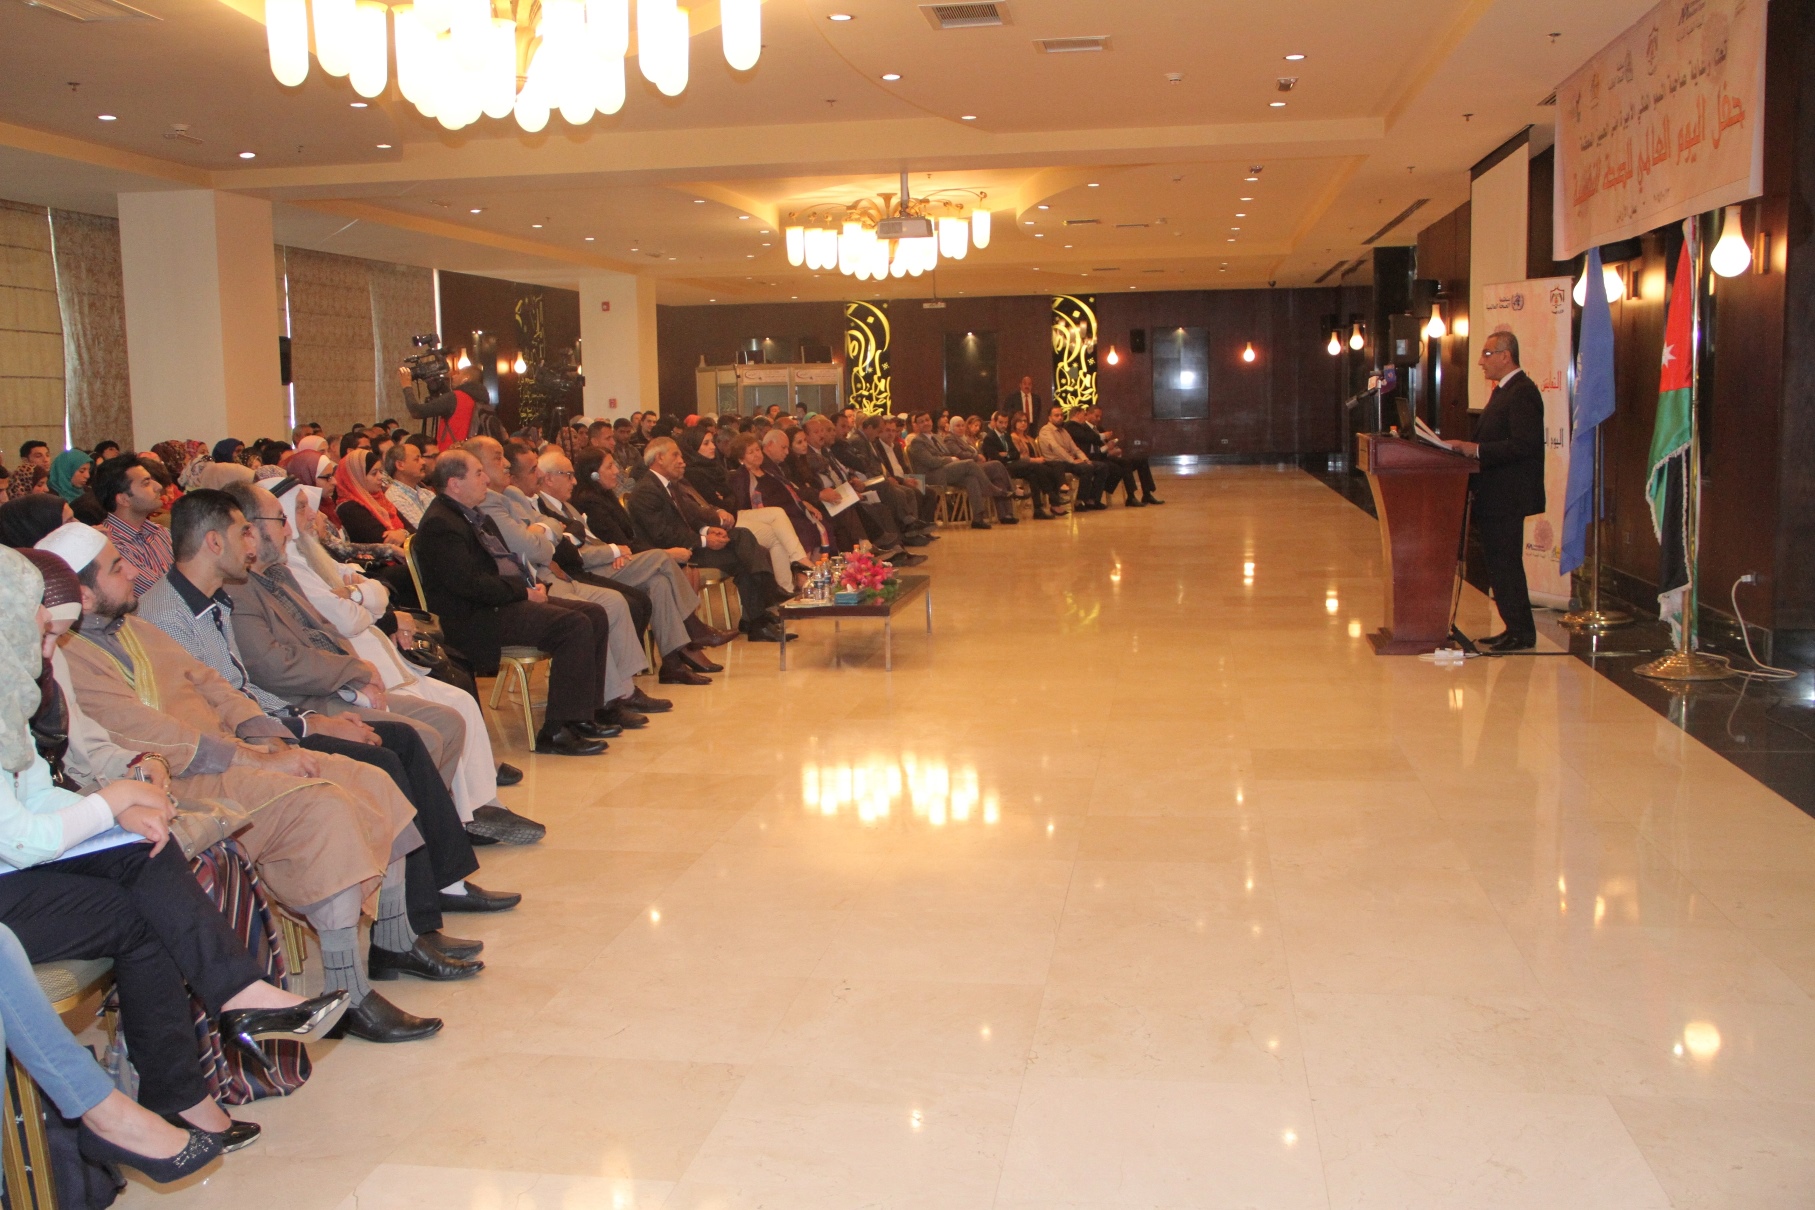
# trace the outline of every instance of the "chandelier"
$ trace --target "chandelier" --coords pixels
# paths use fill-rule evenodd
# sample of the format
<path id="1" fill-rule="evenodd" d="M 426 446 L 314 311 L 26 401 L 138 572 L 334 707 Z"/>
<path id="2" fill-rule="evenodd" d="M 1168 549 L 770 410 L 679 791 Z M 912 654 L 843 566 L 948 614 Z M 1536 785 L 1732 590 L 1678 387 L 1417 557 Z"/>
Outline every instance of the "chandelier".
<path id="1" fill-rule="evenodd" d="M 283 85 L 297 87 L 308 77 L 311 32 L 317 63 L 329 76 L 348 77 L 358 95 L 372 99 L 386 91 L 394 46 L 397 90 L 424 115 L 452 131 L 474 123 L 481 115 L 497 119 L 513 116 L 525 133 L 543 130 L 553 110 L 572 126 L 584 125 L 595 113 L 614 114 L 624 105 L 633 0 L 499 0 L 507 15 L 497 16 L 493 0 L 423 0 L 391 6 L 376 0 L 266 0 L 267 41 L 272 72 Z M 688 86 L 690 41 L 689 10 L 673 0 L 635 0 L 638 68 L 665 96 L 677 96 Z M 755 67 L 761 52 L 761 0 L 719 0 L 725 60 L 736 71 Z"/>
<path id="2" fill-rule="evenodd" d="M 882 193 L 844 205 L 822 205 L 789 214 L 784 233 L 789 264 L 818 271 L 835 269 L 860 281 L 920 275 L 936 268 L 940 258 L 963 260 L 973 244 L 979 250 L 989 247 L 991 214 L 984 206 L 986 193 L 965 189 L 942 189 L 920 198 L 912 198 L 904 171 L 899 194 Z"/>

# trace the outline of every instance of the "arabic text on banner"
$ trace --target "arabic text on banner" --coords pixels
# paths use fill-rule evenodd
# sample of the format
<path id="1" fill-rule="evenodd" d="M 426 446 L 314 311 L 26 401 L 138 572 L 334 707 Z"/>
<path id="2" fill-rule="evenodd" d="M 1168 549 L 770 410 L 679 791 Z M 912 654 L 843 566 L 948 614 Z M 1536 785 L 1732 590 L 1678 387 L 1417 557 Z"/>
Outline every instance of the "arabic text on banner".
<path id="1" fill-rule="evenodd" d="M 1755 197 L 1762 191 L 1766 3 L 1762 0 L 1665 0 L 1570 76 L 1557 90 L 1557 167 L 1554 196 L 1554 258 L 1567 260 L 1591 246 L 1624 239 L 1700 212 Z"/>

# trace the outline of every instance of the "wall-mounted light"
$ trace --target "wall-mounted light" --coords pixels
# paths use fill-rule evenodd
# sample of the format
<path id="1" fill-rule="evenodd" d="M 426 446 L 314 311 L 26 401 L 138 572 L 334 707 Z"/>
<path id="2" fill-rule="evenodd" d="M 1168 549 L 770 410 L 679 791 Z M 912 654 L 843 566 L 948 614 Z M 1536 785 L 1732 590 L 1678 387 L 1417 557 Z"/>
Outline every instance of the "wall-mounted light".
<path id="1" fill-rule="evenodd" d="M 523 356 L 519 353 L 512 363 L 511 368 L 514 373 L 520 375 L 526 371 L 527 365 Z"/>
<path id="2" fill-rule="evenodd" d="M 1433 301 L 1430 317 L 1425 329 L 1425 336 L 1432 340 L 1440 340 L 1446 335 L 1447 331 L 1442 314 L 1441 303 Z"/>
<path id="3" fill-rule="evenodd" d="M 1733 205 L 1726 208 L 1722 233 L 1710 256 L 1710 266 L 1716 274 L 1722 277 L 1735 277 L 1747 271 L 1752 266 L 1752 252 L 1744 236 L 1740 205 Z"/>
<path id="4" fill-rule="evenodd" d="M 1356 351 L 1360 351 L 1364 348 L 1365 340 L 1363 326 L 1358 320 L 1353 322 L 1348 342 L 1350 349 Z"/>
<path id="5" fill-rule="evenodd" d="M 1105 357 L 1106 364 L 1112 366 L 1119 364 L 1120 358 L 1115 346 L 1111 345 Z"/>
<path id="6" fill-rule="evenodd" d="M 455 364 L 457 370 L 467 370 L 472 364 L 465 349 L 461 349 Z"/>
<path id="7" fill-rule="evenodd" d="M 1340 354 L 1342 346 L 1338 329 L 1332 328 L 1327 346 L 1326 347 L 1329 354 L 1334 357 Z"/>
<path id="8" fill-rule="evenodd" d="M 1240 358 L 1246 363 L 1253 363 L 1256 359 L 1256 354 L 1252 342 L 1248 342 L 1245 346 Z"/>
<path id="9" fill-rule="evenodd" d="M 1603 279 L 1607 300 L 1609 304 L 1619 301 L 1624 296 L 1625 290 L 1624 280 L 1618 269 L 1612 266 L 1603 266 Z M 1585 306 L 1587 285 L 1586 262 L 1583 271 L 1576 281 L 1572 295 L 1577 306 Z"/>

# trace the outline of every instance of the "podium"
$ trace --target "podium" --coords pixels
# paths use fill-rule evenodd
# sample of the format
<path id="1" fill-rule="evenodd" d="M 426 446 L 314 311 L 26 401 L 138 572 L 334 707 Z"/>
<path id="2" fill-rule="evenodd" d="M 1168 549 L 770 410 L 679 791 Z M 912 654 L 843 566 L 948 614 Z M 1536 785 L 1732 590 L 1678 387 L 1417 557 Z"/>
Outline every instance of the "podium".
<path id="1" fill-rule="evenodd" d="M 1386 625 L 1368 637 L 1378 655 L 1424 654 L 1446 645 L 1450 637 L 1453 599 L 1470 475 L 1479 468 L 1475 460 L 1433 446 L 1388 435 L 1359 433 L 1357 466 L 1366 473 L 1376 506 L 1386 569 Z"/>

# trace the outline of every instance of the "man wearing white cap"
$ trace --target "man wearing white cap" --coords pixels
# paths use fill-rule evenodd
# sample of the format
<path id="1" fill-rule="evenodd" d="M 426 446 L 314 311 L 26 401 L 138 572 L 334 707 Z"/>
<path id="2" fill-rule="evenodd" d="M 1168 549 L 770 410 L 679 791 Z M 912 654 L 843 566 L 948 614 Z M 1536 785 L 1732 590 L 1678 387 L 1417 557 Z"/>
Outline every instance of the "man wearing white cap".
<path id="1" fill-rule="evenodd" d="M 71 522 L 36 544 L 66 561 L 81 581 L 83 614 L 80 629 L 61 640 L 65 690 L 114 743 L 168 766 L 173 791 L 183 798 L 230 798 L 252 812 L 250 823 L 235 837 L 274 898 L 309 921 L 321 937 L 325 988 L 348 990 L 353 1004 L 342 1021 L 342 1031 L 370 1041 L 397 1042 L 428 1037 L 441 1029 L 441 1020 L 410 1015 L 372 991 L 356 950 L 362 902 L 375 890 L 380 893 L 372 947 L 402 956 L 417 947 L 405 910 L 403 856 L 422 845 L 413 808 L 384 773 L 348 759 L 293 748 L 288 731 L 157 629 L 130 617 L 136 605 L 130 570 L 110 542 L 94 528 Z"/>

